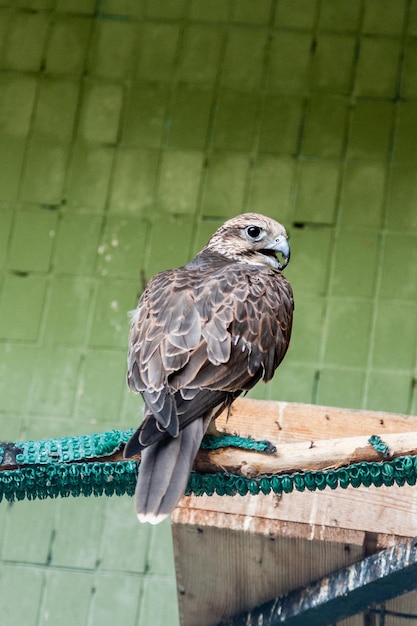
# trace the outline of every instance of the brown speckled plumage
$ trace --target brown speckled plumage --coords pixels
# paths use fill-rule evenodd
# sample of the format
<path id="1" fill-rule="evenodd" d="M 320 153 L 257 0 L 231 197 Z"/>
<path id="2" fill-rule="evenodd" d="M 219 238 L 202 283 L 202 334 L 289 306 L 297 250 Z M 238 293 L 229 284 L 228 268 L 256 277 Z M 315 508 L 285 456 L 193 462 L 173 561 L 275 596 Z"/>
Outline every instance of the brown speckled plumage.
<path id="1" fill-rule="evenodd" d="M 126 447 L 125 453 L 128 457 L 141 450 L 141 464 L 136 494 L 137 513 L 140 520 L 156 523 L 168 516 L 184 492 L 194 459 L 209 423 L 241 393 L 250 389 L 260 380 L 269 381 L 286 353 L 291 333 L 293 302 L 291 287 L 280 271 L 289 260 L 289 249 L 285 229 L 275 221 L 263 216 L 249 213 L 237 216 L 219 228 L 202 251 L 188 265 L 157 274 L 149 283 L 132 315 L 128 360 L 128 383 L 132 391 L 142 394 L 145 404 L 144 421 Z M 284 256 L 284 266 L 276 257 L 277 250 Z"/>

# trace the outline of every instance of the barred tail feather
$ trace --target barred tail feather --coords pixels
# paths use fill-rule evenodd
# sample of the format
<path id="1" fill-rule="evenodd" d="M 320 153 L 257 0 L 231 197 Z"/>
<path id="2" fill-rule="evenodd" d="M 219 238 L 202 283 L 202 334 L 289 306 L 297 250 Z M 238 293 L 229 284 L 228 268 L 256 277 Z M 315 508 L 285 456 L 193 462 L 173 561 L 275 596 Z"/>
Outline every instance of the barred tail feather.
<path id="1" fill-rule="evenodd" d="M 179 432 L 178 438 L 169 437 L 155 443 L 142 450 L 139 472 L 135 495 L 137 516 L 140 522 L 159 523 L 169 516 L 185 492 L 191 470 L 207 426 L 206 420 L 196 419 Z"/>

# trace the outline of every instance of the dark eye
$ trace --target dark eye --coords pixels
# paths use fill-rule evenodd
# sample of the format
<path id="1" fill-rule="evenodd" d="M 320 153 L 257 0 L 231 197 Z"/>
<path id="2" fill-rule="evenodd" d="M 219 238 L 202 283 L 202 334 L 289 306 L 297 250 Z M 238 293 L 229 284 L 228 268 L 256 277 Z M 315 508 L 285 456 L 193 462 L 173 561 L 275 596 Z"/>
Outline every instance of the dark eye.
<path id="1" fill-rule="evenodd" d="M 246 230 L 247 235 L 253 240 L 257 240 L 261 237 L 262 233 L 262 229 L 256 226 L 247 226 Z"/>

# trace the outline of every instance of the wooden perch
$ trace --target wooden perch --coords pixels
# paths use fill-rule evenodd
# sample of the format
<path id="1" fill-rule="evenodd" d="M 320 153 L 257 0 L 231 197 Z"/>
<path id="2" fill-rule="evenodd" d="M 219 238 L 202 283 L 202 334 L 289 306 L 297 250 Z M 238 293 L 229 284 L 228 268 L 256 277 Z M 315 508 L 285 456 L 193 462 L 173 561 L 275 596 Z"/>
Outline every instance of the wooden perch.
<path id="1" fill-rule="evenodd" d="M 336 468 L 363 461 L 373 462 L 391 459 L 400 456 L 417 454 L 416 418 L 394 414 L 301 404 L 237 399 L 229 412 L 225 411 L 215 422 L 222 433 L 268 440 L 278 449 L 273 455 L 230 447 L 213 450 L 199 450 L 193 470 L 201 472 L 210 473 L 224 471 L 250 477 L 262 474 L 274 474 Z M 123 461 L 123 443 L 111 453 L 70 460 L 59 453 L 60 445 L 56 446 L 56 452 L 44 456 L 42 462 L 54 463 L 107 462 Z M 16 461 L 21 450 L 13 443 L 0 443 L 3 453 L 0 463 L 0 470 L 12 470 L 25 465 Z M 368 441 L 372 433 L 377 433 L 388 448 L 388 453 L 384 455 L 374 449 Z"/>
<path id="2" fill-rule="evenodd" d="M 388 447 L 388 451 L 385 455 L 375 450 L 369 442 L 369 437 L 363 436 L 282 444 L 278 446 L 277 452 L 273 454 L 267 454 L 229 447 L 215 450 L 199 450 L 193 470 L 208 473 L 223 471 L 242 475 L 249 478 L 262 474 L 274 474 L 339 468 L 353 463 L 366 462 L 375 462 L 392 459 L 401 456 L 417 454 L 417 432 L 383 434 L 383 441 Z"/>
<path id="3" fill-rule="evenodd" d="M 333 439 L 321 439 L 314 441 L 300 441 L 293 443 L 282 443 L 277 445 L 277 450 L 273 455 L 240 448 L 228 447 L 212 450 L 200 449 L 193 468 L 197 472 L 205 473 L 226 472 L 240 475 L 249 478 L 264 474 L 292 473 L 298 471 L 306 471 L 334 469 L 360 462 L 375 462 L 392 459 L 400 456 L 417 454 L 417 432 L 402 432 L 400 433 L 385 433 L 381 439 L 388 448 L 384 454 L 375 450 L 369 442 L 369 436 L 348 437 Z M 110 462 L 128 460 L 123 457 L 123 444 L 118 450 L 110 455 L 77 460 L 71 462 Z M 0 471 L 14 469 L 25 465 L 16 463 L 15 456 L 11 454 L 12 444 L 8 444 L 8 452 L 0 466 Z M 58 457 L 49 461 L 63 463 Z"/>

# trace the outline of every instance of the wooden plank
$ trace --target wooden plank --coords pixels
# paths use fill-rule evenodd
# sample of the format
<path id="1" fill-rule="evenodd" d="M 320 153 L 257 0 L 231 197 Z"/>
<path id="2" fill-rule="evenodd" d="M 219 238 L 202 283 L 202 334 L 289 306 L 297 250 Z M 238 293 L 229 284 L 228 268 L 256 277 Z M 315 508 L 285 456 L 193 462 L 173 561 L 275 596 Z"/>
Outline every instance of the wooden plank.
<path id="1" fill-rule="evenodd" d="M 287 522 L 191 509 L 177 508 L 172 515 L 174 549 L 179 593 L 178 598 L 182 626 L 207 626 L 212 624 L 215 617 L 221 618 L 234 613 L 236 609 L 250 608 L 247 603 L 248 598 L 262 597 L 266 600 L 291 588 L 287 583 L 296 587 L 305 583 L 304 575 L 317 577 L 346 564 L 360 560 L 364 555 L 379 548 L 394 545 L 402 538 L 386 535 L 371 535 L 362 531 L 340 529 L 323 526 Z M 344 626 L 363 626 L 364 622 L 361 617 L 352 617 L 342 622 Z M 271 558 L 271 542 L 276 544 L 276 551 Z M 308 542 L 315 547 L 305 546 L 302 542 Z M 257 544 L 253 538 L 256 534 L 259 540 Z M 261 554 L 263 563 L 257 564 Z"/>
<path id="2" fill-rule="evenodd" d="M 387 549 L 325 577 L 306 587 L 292 592 L 283 597 L 277 598 L 238 616 L 224 620 L 217 626 L 255 626 L 259 624 L 266 626 L 277 626 L 284 623 L 288 626 L 303 626 L 307 623 L 311 626 L 329 626 L 342 619 L 361 612 L 371 605 L 381 603 L 417 588 L 417 539 L 410 539 Z"/>
<path id="3" fill-rule="evenodd" d="M 352 562 L 381 547 L 394 545 L 402 532 L 405 536 L 417 527 L 417 513 L 415 488 L 386 488 L 385 498 L 380 498 L 380 489 L 343 490 L 286 494 L 280 499 L 269 496 L 223 497 L 189 497 L 190 508 L 184 508 L 187 498 L 183 499 L 172 516 L 175 554 L 178 581 L 182 581 L 182 594 L 178 594 L 182 626 L 211 625 L 209 616 L 216 614 L 218 598 L 220 608 L 232 610 L 233 602 L 243 610 L 250 595 L 246 585 L 265 599 L 275 583 L 279 589 L 282 581 L 288 578 L 293 584 L 293 588 L 305 584 L 304 573 L 313 581 L 312 559 L 319 576 L 342 566 L 339 561 L 335 568 L 330 566 L 342 552 L 352 556 Z M 256 554 L 250 558 L 247 554 L 253 534 L 264 535 L 264 541 L 260 541 L 258 550 L 262 553 L 262 545 L 269 542 L 269 533 L 277 539 L 285 556 L 278 554 L 270 569 L 274 568 L 282 575 L 265 568 L 264 575 L 255 568 Z M 178 523 L 199 529 L 200 543 L 191 546 L 185 538 L 179 546 L 175 541 Z M 363 626 L 363 619 L 359 616 L 346 619 L 343 626 Z M 218 531 L 215 537 L 204 532 L 206 525 L 213 525 Z M 208 586 L 207 571 L 217 573 L 216 582 Z M 224 562 L 236 560 L 240 565 L 239 571 L 231 569 Z M 240 542 L 230 541 L 230 532 L 239 534 Z M 285 545 L 284 539 L 293 539 L 297 547 Z M 302 542 L 311 542 L 315 547 L 310 551 Z M 259 580 L 263 581 L 263 591 L 259 589 Z M 287 592 L 277 590 L 276 595 Z M 251 606 L 263 601 L 258 599 Z M 248 500 L 243 508 L 242 500 Z"/>
<path id="4" fill-rule="evenodd" d="M 306 524 L 321 528 L 356 530 L 396 536 L 411 537 L 417 536 L 417 507 L 416 488 L 406 485 L 402 487 L 367 487 L 327 490 L 320 492 L 294 492 L 289 494 L 227 497 L 221 496 L 191 496 L 180 501 L 180 507 L 205 511 L 221 511 L 245 517 L 258 517 L 263 519 Z M 413 417 L 379 412 L 352 410 L 301 404 L 239 399 L 233 404 L 229 418 L 225 413 L 218 418 L 220 429 L 225 432 L 269 440 L 277 447 L 278 456 L 288 443 L 308 442 L 307 448 L 313 439 L 319 449 L 321 439 L 344 435 L 348 437 L 358 434 L 367 437 L 378 433 L 384 441 L 392 433 L 408 433 L 416 430 L 417 419 Z"/>
<path id="5" fill-rule="evenodd" d="M 173 516 L 173 538 L 178 590 L 180 616 L 182 626 L 210 626 L 244 608 L 249 609 L 254 605 L 308 583 L 327 572 L 358 560 L 363 556 L 364 533 L 345 533 L 345 540 L 353 541 L 352 546 L 339 540 L 332 543 L 330 532 L 326 541 L 311 541 L 308 535 L 311 529 L 307 528 L 298 537 L 290 531 L 286 536 L 283 526 L 274 522 L 257 525 L 256 521 L 238 518 L 232 515 L 201 513 L 200 517 L 180 517 L 186 523 L 178 522 L 178 509 Z"/>
<path id="6" fill-rule="evenodd" d="M 210 496 L 189 496 L 181 499 L 178 507 L 206 511 L 220 511 L 245 517 L 258 517 L 268 520 L 279 520 L 285 522 L 299 522 L 320 527 L 330 527 L 336 529 L 357 530 L 406 537 L 417 536 L 417 488 L 406 485 L 402 487 L 366 487 L 329 490 L 318 492 L 295 492 L 278 496 L 273 494 L 252 496 L 253 495 L 231 497 L 214 495 Z"/>
<path id="7" fill-rule="evenodd" d="M 333 469 L 345 466 L 351 463 L 370 462 L 377 462 L 402 456 L 417 454 L 417 431 L 403 433 L 384 434 L 383 442 L 387 447 L 387 451 L 383 453 L 376 451 L 369 442 L 369 436 L 347 437 L 337 439 L 313 440 L 291 443 L 283 443 L 279 445 L 277 451 L 272 454 L 265 454 L 249 450 L 239 449 L 230 447 L 213 450 L 200 450 L 193 468 L 195 471 L 212 473 L 222 471 L 239 474 L 249 478 L 262 474 L 275 474 L 286 472 Z"/>
<path id="8" fill-rule="evenodd" d="M 269 439 L 275 444 L 356 436 L 378 434 L 383 438 L 384 434 L 400 432 L 407 432 L 416 430 L 416 417 L 391 413 L 296 403 L 290 403 L 271 401 L 262 401 L 243 398 L 238 398 L 233 404 L 229 412 L 225 412 L 217 418 L 216 423 L 219 430 L 244 436 L 251 436 L 258 439 Z"/>
<path id="9" fill-rule="evenodd" d="M 387 449 L 382 452 L 378 451 L 369 443 L 369 435 L 334 439 L 321 439 L 275 444 L 279 447 L 274 452 L 262 453 L 251 450 L 228 447 L 212 450 L 203 449 L 199 451 L 194 467 L 195 471 L 206 473 L 225 471 L 240 474 L 247 477 L 251 477 L 261 474 L 275 474 L 286 472 L 332 469 L 353 463 L 366 462 L 376 462 L 401 456 L 417 454 L 417 431 L 385 433 L 381 441 Z M 0 442 L 3 455 L 0 461 L 0 471 L 24 467 L 23 463 L 17 463 L 16 456 L 22 450 L 14 444 Z M 80 458 L 71 462 L 80 463 L 88 460 L 92 462 L 105 462 L 123 460 L 123 443 L 117 451 L 100 457 Z M 47 461 L 59 463 L 65 462 L 57 455 Z"/>
<path id="10" fill-rule="evenodd" d="M 417 419 L 407 416 L 377 412 L 343 409 L 313 405 L 244 399 L 237 399 L 229 411 L 225 411 L 216 421 L 219 431 L 259 439 L 267 439 L 278 447 L 278 452 L 283 457 L 287 449 L 290 457 L 298 450 L 303 457 L 305 451 L 313 450 L 309 453 L 313 456 L 323 448 L 318 442 L 324 439 L 329 440 L 377 434 L 384 440 L 391 434 L 397 433 L 399 438 L 397 454 L 414 449 L 410 434 L 410 447 L 406 445 L 407 437 L 401 438 L 400 433 L 410 433 L 416 430 Z M 0 470 L 10 470 L 23 465 L 16 462 L 16 455 L 22 451 L 11 442 L 0 442 L 3 453 L 0 463 Z M 80 458 L 72 462 L 104 462 L 124 460 L 123 453 L 123 443 L 112 453 L 94 457 Z M 57 453 L 47 458 L 48 462 L 66 462 Z M 363 443 L 359 439 L 357 445 L 369 449 L 364 437 Z M 297 443 L 299 447 L 289 449 L 284 444 Z M 343 446 L 342 442 L 338 443 L 331 442 L 328 447 Z M 374 454 L 371 459 L 378 459 L 378 455 Z M 308 442 L 307 446 L 300 442 Z"/>
<path id="11" fill-rule="evenodd" d="M 201 510 L 194 508 L 177 507 L 171 517 L 173 528 L 178 524 L 195 527 L 214 527 L 219 529 L 259 534 L 269 538 L 277 536 L 325 541 L 336 543 L 342 543 L 346 548 L 347 544 L 359 546 L 361 550 L 367 541 L 366 533 L 362 531 L 334 528 L 312 524 L 284 521 L 276 519 L 267 519 L 255 516 L 244 516 L 236 514 L 230 514 L 220 511 Z M 375 547 L 393 545 L 390 541 L 392 535 L 375 535 L 374 542 Z"/>
<path id="12" fill-rule="evenodd" d="M 414 487 L 342 489 L 264 496 L 224 497 L 220 496 L 184 497 L 172 516 L 175 557 L 179 587 L 179 602 L 182 626 L 208 626 L 233 613 L 233 607 L 249 608 L 362 558 L 381 546 L 392 546 L 398 536 L 413 537 L 417 535 L 417 505 Z M 242 399 L 235 402 L 229 414 L 223 413 L 216 422 L 220 431 L 271 441 L 282 454 L 285 445 L 303 442 L 304 450 L 314 441 L 378 434 L 383 441 L 389 433 L 407 433 L 417 430 L 415 418 L 378 412 L 358 411 L 308 405 L 257 401 Z M 350 617 L 343 622 L 344 626 L 363 626 L 362 617 Z"/>

